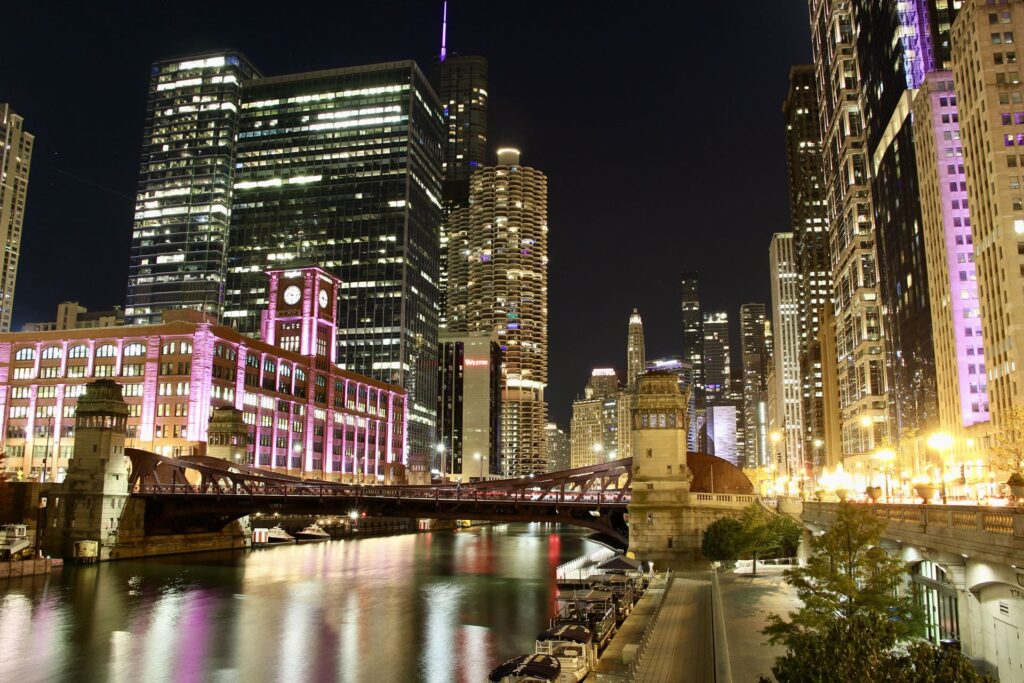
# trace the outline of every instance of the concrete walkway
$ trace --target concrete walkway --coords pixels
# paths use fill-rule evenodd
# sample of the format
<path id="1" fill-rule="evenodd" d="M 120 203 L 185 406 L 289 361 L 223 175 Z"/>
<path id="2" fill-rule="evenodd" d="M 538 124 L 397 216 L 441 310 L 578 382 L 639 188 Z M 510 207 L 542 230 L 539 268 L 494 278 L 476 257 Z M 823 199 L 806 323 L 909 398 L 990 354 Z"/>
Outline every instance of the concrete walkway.
<path id="1" fill-rule="evenodd" d="M 638 683 L 703 683 L 714 680 L 714 644 L 713 640 L 710 574 L 706 571 L 678 573 L 669 589 L 658 621 L 634 680 Z"/>

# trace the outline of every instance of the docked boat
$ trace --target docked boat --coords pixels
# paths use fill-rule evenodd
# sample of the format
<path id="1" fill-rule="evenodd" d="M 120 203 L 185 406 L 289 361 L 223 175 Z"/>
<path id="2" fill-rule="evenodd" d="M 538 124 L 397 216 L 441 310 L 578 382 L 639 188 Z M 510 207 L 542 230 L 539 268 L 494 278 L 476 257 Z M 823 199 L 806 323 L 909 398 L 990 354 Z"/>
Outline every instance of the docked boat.
<path id="1" fill-rule="evenodd" d="M 280 544 L 295 543 L 296 541 L 294 537 L 280 527 L 282 526 L 278 525 L 268 530 L 267 537 L 267 543 L 271 545 Z"/>
<path id="2" fill-rule="evenodd" d="M 631 611 L 637 599 L 634 579 L 626 575 L 609 573 L 591 574 L 588 578 L 588 585 L 591 589 L 609 592 L 614 596 L 614 600 L 616 615 L 616 622 L 621 624 Z"/>
<path id="3" fill-rule="evenodd" d="M 543 654 L 531 654 L 515 657 L 503 663 L 490 672 L 488 680 L 494 683 L 556 683 L 560 681 L 561 665 L 558 659 L 552 656 Z"/>
<path id="4" fill-rule="evenodd" d="M 559 683 L 577 683 L 583 680 L 597 662 L 597 649 L 594 643 L 592 634 L 588 628 L 578 624 L 554 627 L 538 635 L 535 648 L 536 654 L 544 654 L 558 658 L 561 668 Z"/>
<path id="5" fill-rule="evenodd" d="M 567 592 L 558 596 L 558 612 L 551 622 L 551 627 L 570 625 L 584 625 L 591 631 L 597 650 L 604 649 L 616 629 L 616 614 L 613 594 L 607 591 L 587 590 Z"/>
<path id="6" fill-rule="evenodd" d="M 323 529 L 319 525 L 314 523 L 295 533 L 295 538 L 297 542 L 317 542 L 330 540 L 330 535 Z"/>

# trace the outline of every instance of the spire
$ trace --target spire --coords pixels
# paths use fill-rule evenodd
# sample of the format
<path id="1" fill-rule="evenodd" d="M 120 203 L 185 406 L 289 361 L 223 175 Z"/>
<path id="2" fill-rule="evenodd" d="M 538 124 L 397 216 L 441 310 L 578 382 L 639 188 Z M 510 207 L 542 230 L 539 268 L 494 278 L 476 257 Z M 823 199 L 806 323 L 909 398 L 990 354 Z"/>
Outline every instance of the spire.
<path id="1" fill-rule="evenodd" d="M 441 46 L 440 50 L 439 61 L 444 62 L 447 56 L 447 42 L 446 38 L 447 30 L 447 0 L 444 0 L 443 7 L 441 41 Z"/>
<path id="2" fill-rule="evenodd" d="M 629 320 L 627 343 L 627 386 L 632 389 L 638 377 L 643 374 L 646 368 L 645 359 L 644 337 L 642 321 L 637 309 L 634 308 Z"/>

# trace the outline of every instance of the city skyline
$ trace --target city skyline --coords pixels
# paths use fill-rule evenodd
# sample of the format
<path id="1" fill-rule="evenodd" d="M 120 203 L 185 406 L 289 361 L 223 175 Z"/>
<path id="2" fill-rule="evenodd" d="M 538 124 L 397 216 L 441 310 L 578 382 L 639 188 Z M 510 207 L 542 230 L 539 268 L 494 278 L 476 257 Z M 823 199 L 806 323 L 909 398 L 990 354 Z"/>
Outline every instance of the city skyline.
<path id="1" fill-rule="evenodd" d="M 750 283 L 767 281 L 763 252 L 773 232 L 789 227 L 778 101 L 791 63 L 808 60 L 806 10 L 797 3 L 780 11 L 754 12 L 735 29 L 756 37 L 768 22 L 792 36 L 769 47 L 772 67 L 755 84 L 765 122 L 758 125 L 766 170 L 764 182 L 743 192 L 764 209 L 749 217 L 722 213 L 736 191 L 729 184 L 703 182 L 699 167 L 722 168 L 725 158 L 743 153 L 747 143 L 720 135 L 673 138 L 658 154 L 635 146 L 613 154 L 590 141 L 615 132 L 616 118 L 598 113 L 585 117 L 573 116 L 573 103 L 585 104 L 608 77 L 653 64 L 668 78 L 677 66 L 696 61 L 702 38 L 680 10 L 652 13 L 624 32 L 611 11 L 593 10 L 589 34 L 619 37 L 638 49 L 613 55 L 583 36 L 566 48 L 591 65 L 568 84 L 555 70 L 544 70 L 543 50 L 521 52 L 521 44 L 560 47 L 578 12 L 526 3 L 522 12 L 497 22 L 495 11 L 451 2 L 447 41 L 451 54 L 481 54 L 491 62 L 488 161 L 493 163 L 496 148 L 507 143 L 529 150 L 532 164 L 550 174 L 552 187 L 550 418 L 566 426 L 572 398 L 592 365 L 623 365 L 617 320 L 637 306 L 649 318 L 647 338 L 651 356 L 681 354 L 676 273 L 681 269 L 702 270 L 702 299 L 712 308 L 734 311 L 745 300 L 768 300 L 750 290 Z M 161 58 L 228 47 L 243 51 L 269 75 L 412 58 L 429 73 L 440 38 L 440 3 L 395 3 L 321 12 L 367 28 L 325 48 L 315 40 L 325 29 L 308 14 L 267 22 L 258 11 L 239 18 L 214 7 L 203 28 L 141 7 L 120 25 L 99 25 L 73 10 L 45 20 L 48 33 L 60 37 L 58 47 L 29 30 L 12 45 L 14 56 L 0 79 L 0 100 L 9 101 L 38 137 L 13 325 L 49 318 L 59 300 L 75 299 L 94 310 L 124 304 L 132 216 L 150 64 Z M 591 262 L 617 254 L 624 246 L 612 240 L 584 240 L 590 229 L 609 236 L 626 220 L 636 221 L 636 204 L 646 204 L 641 216 L 659 250 L 638 241 L 628 249 L 658 266 L 640 270 L 625 287 L 603 282 L 601 297 L 581 297 L 578 285 Z M 88 85 L 73 83 L 58 97 L 43 90 L 43 74 L 72 59 L 104 77 Z M 676 96 L 668 89 L 623 89 L 612 94 L 619 108 L 643 96 L 642 107 L 666 113 L 648 125 L 667 126 Z M 719 252 L 723 230 L 736 237 L 729 246 L 757 277 L 739 281 L 697 254 Z M 593 203 L 593 185 L 607 181 L 607 169 L 626 162 L 641 166 L 645 173 L 623 175 L 623 202 Z M 682 50 L 649 47 L 651 30 L 684 29 L 695 44 Z M 65 239 L 69 253 L 79 254 L 56 271 L 47 267 L 53 237 Z M 79 110 L 73 123 L 65 115 L 64 99 L 103 101 L 103 114 Z M 707 125 L 729 128 L 704 108 L 694 108 L 684 123 L 690 129 Z M 723 88 L 710 70 L 694 69 L 690 76 L 706 89 Z M 683 211 L 655 199 L 678 194 L 679 186 L 685 190 Z M 117 50 L 93 39 L 104 31 L 118 34 Z M 707 7 L 705 21 L 725 20 L 724 8 Z M 753 57 L 753 41 L 749 52 L 728 57 L 736 68 Z M 684 154 L 695 160 L 680 171 L 673 158 Z M 110 277 L 95 277 L 92 269 L 102 260 Z M 585 325 L 592 332 L 581 339 L 570 332 Z M 25 26 L 43 26 L 42 17 L 28 17 Z M 548 21 L 538 24 L 529 13 L 542 13 Z"/>

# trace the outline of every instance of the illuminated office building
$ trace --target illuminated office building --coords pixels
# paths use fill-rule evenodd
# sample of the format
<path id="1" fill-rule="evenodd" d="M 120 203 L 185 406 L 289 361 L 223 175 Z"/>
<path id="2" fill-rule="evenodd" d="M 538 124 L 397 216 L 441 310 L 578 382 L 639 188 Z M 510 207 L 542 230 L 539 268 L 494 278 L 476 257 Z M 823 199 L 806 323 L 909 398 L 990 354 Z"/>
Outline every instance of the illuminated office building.
<path id="1" fill-rule="evenodd" d="M 571 468 L 571 447 L 569 435 L 555 423 L 547 423 L 545 431 L 547 439 L 547 447 L 549 471 L 553 472 Z"/>
<path id="2" fill-rule="evenodd" d="M 768 359 L 772 369 L 772 385 L 769 389 L 774 395 L 769 397 L 777 417 L 775 427 L 781 434 L 782 440 L 784 472 L 790 476 L 802 476 L 805 472 L 805 444 L 803 422 L 803 400 L 800 371 L 801 365 L 801 330 L 800 277 L 795 252 L 794 233 L 776 233 L 772 239 L 769 251 L 772 305 L 775 334 L 773 353 Z"/>
<path id="3" fill-rule="evenodd" d="M 243 84 L 260 74 L 240 52 L 224 51 L 154 62 L 151 71 L 132 234 L 125 316 L 130 325 L 159 323 L 163 310 L 182 308 L 197 309 L 219 318 L 223 312 L 226 263 L 236 170 L 236 150 L 240 127 Z M 253 275 L 263 278 L 262 268 Z"/>
<path id="4" fill-rule="evenodd" d="M 629 319 L 627 342 L 627 389 L 632 389 L 638 377 L 646 371 L 644 333 L 642 319 L 635 307 Z"/>
<path id="5" fill-rule="evenodd" d="M 740 306 L 740 329 L 742 368 L 742 425 L 745 466 L 751 468 L 763 465 L 768 458 L 766 374 L 769 355 L 767 346 L 765 305 L 758 303 L 748 303 Z"/>
<path id="6" fill-rule="evenodd" d="M 608 368 L 595 368 L 585 388 L 583 398 L 574 401 L 570 435 L 571 467 L 583 467 L 621 458 L 620 451 L 622 438 L 620 434 L 620 407 L 623 403 L 615 370 Z"/>
<path id="7" fill-rule="evenodd" d="M 706 312 L 703 316 L 703 362 L 704 384 L 706 399 L 708 404 L 728 394 L 731 377 L 731 368 L 728 315 L 724 312 Z"/>
<path id="8" fill-rule="evenodd" d="M 15 113 L 8 104 L 0 103 L 0 244 L 3 248 L 3 262 L 0 266 L 0 332 L 10 331 L 17 272 L 33 146 L 35 137 L 23 129 L 23 118 Z"/>

